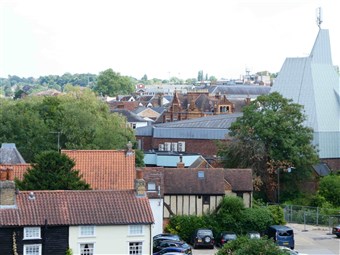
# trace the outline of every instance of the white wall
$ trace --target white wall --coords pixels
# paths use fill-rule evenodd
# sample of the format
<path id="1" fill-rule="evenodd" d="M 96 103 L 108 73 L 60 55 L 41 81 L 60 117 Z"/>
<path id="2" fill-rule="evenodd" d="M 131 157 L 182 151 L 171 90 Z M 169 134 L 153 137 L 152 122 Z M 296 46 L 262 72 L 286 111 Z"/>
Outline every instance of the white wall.
<path id="1" fill-rule="evenodd" d="M 152 236 L 154 236 L 158 234 L 163 233 L 163 199 L 149 199 L 150 205 L 153 213 L 155 224 L 152 225 Z"/>
<path id="2" fill-rule="evenodd" d="M 129 242 L 143 242 L 143 254 L 150 254 L 150 246 L 152 249 L 152 237 L 150 237 L 152 225 L 143 225 L 143 234 L 134 236 L 129 235 L 128 230 L 128 225 L 118 225 L 116 226 L 95 226 L 95 236 L 91 237 L 80 237 L 80 230 L 79 226 L 69 226 L 69 245 L 73 252 L 73 255 L 80 255 L 80 244 L 88 242 L 90 243 L 94 243 L 94 254 L 99 255 L 124 254 L 129 254 Z"/>

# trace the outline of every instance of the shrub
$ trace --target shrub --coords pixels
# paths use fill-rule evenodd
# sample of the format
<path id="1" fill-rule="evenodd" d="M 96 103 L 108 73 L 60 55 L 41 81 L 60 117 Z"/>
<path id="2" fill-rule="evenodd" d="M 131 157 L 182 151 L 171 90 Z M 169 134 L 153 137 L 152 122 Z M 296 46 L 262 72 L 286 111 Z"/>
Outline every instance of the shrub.
<path id="1" fill-rule="evenodd" d="M 278 225 L 285 225 L 286 223 L 285 219 L 284 218 L 284 214 L 283 210 L 280 206 L 274 205 L 270 205 L 272 206 L 268 206 L 269 211 L 270 210 L 273 220 L 273 224 Z"/>
<path id="2" fill-rule="evenodd" d="M 287 254 L 278 248 L 278 247 L 272 240 L 264 238 L 258 239 L 250 239 L 246 237 L 242 236 L 243 237 L 240 237 L 235 240 L 231 241 L 226 244 L 218 251 L 216 255 L 259 255 L 257 254 L 266 255 L 282 255 Z"/>
<path id="3" fill-rule="evenodd" d="M 264 233 L 267 228 L 274 223 L 271 212 L 268 208 L 248 208 L 242 212 L 241 223 L 242 221 L 242 234 L 243 234 L 249 231 L 257 231 L 261 233 Z"/>

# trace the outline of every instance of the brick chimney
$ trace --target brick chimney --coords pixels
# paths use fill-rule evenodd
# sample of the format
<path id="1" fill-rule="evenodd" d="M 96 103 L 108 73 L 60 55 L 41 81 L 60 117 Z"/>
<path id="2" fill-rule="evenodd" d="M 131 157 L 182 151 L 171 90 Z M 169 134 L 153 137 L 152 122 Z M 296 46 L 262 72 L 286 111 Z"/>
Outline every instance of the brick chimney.
<path id="1" fill-rule="evenodd" d="M 136 171 L 136 178 L 134 182 L 134 185 L 136 193 L 137 196 L 142 197 L 146 196 L 146 184 L 144 179 L 143 178 L 143 171 L 139 169 L 137 170 Z"/>
<path id="2" fill-rule="evenodd" d="M 15 184 L 13 178 L 13 168 L 9 167 L 1 167 L 0 170 L 0 208 L 3 207 L 8 207 L 15 206 L 16 202 L 16 195 Z"/>

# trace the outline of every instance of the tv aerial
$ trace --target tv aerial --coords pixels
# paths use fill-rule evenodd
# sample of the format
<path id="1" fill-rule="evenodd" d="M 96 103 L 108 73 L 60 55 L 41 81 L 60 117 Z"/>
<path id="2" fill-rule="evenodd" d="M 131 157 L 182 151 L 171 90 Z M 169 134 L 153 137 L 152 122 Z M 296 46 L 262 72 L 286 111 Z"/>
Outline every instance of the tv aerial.
<path id="1" fill-rule="evenodd" d="M 319 28 L 320 30 L 321 28 L 321 24 L 323 21 L 322 8 L 320 7 L 319 6 L 316 10 L 316 21 L 317 25 Z"/>

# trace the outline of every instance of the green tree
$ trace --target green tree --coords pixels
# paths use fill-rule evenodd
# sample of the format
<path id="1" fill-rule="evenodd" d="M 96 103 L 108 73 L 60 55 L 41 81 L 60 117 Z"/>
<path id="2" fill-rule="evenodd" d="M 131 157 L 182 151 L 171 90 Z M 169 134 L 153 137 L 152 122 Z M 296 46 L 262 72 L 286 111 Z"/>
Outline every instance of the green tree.
<path id="1" fill-rule="evenodd" d="M 227 243 L 218 251 L 216 255 L 259 255 L 257 254 L 266 255 L 283 255 L 288 254 L 282 250 L 270 239 L 263 238 L 259 239 L 251 239 L 243 236 Z"/>
<path id="2" fill-rule="evenodd" d="M 303 125 L 307 117 L 302 113 L 303 109 L 301 105 L 293 103 L 292 101 L 283 97 L 279 93 L 275 92 L 270 94 L 260 96 L 248 105 L 243 108 L 243 115 L 236 120 L 230 127 L 230 140 L 220 143 L 218 153 L 226 167 L 251 167 L 254 171 L 256 183 L 256 188 L 261 189 L 263 195 L 271 201 L 275 201 L 275 195 L 274 191 L 277 186 L 277 170 L 283 177 L 282 182 L 291 181 L 291 190 L 297 187 L 297 182 L 302 179 L 307 177 L 311 173 L 312 165 L 318 161 L 316 149 L 311 145 L 313 134 L 313 130 Z M 283 175 L 286 170 L 292 166 L 296 169 L 292 173 Z"/>
<path id="3" fill-rule="evenodd" d="M 39 154 L 36 157 L 32 168 L 28 169 L 24 176 L 22 181 L 16 180 L 17 187 L 21 190 L 83 190 L 90 189 L 90 186 L 83 180 L 82 180 L 78 170 L 72 170 L 75 165 L 74 161 L 64 154 L 60 154 L 55 151 L 47 151 Z"/>
<path id="4" fill-rule="evenodd" d="M 88 89 L 71 86 L 67 88 L 68 93 L 54 97 L 36 97 L 32 96 L 19 100 L 10 100 L 0 99 L 0 114 L 1 118 L 0 125 L 0 142 L 14 142 L 24 158 L 28 162 L 32 162 L 35 155 L 43 151 L 52 150 L 56 150 L 58 142 L 62 149 L 125 149 L 128 141 L 135 143 L 135 137 L 132 129 L 126 126 L 125 118 L 116 114 L 111 114 L 107 104 L 98 99 L 93 92 Z M 59 141 L 57 132 L 59 132 Z"/>
<path id="5" fill-rule="evenodd" d="M 119 95 L 130 94 L 134 91 L 134 87 L 132 82 L 130 78 L 126 76 L 121 76 L 120 73 L 115 73 L 112 69 L 108 69 L 100 73 L 97 79 L 97 83 L 94 87 L 94 91 L 103 96 L 115 96 Z"/>
<path id="6" fill-rule="evenodd" d="M 323 197 L 330 203 L 335 207 L 340 207 L 340 175 L 331 174 L 331 175 L 326 176 L 321 178 L 320 182 L 318 194 Z"/>

